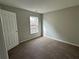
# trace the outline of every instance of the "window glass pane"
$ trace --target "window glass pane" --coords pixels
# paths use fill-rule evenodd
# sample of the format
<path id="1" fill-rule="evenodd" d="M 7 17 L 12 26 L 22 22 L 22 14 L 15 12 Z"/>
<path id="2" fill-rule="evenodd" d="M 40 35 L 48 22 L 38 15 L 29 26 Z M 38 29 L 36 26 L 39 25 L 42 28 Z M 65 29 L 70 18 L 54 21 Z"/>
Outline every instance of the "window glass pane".
<path id="1" fill-rule="evenodd" d="M 30 16 L 30 34 L 33 34 L 38 32 L 38 17 Z"/>

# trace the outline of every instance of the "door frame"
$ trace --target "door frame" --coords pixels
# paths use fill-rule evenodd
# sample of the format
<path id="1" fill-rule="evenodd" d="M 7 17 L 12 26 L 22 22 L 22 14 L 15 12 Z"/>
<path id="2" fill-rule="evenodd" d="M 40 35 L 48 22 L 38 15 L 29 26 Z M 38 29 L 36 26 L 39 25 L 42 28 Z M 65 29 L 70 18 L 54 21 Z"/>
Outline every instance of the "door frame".
<path id="1" fill-rule="evenodd" d="M 1 47 L 0 45 L 1 50 L 2 54 L 1 52 L 0 55 L 1 59 L 9 59 L 8 53 L 6 47 L 3 35 L 3 30 L 1 20 L 1 8 L 0 11 L 0 26 L 1 24 L 0 29 L 0 33 L 1 39 L 0 40 L 1 44 L 0 42 Z"/>

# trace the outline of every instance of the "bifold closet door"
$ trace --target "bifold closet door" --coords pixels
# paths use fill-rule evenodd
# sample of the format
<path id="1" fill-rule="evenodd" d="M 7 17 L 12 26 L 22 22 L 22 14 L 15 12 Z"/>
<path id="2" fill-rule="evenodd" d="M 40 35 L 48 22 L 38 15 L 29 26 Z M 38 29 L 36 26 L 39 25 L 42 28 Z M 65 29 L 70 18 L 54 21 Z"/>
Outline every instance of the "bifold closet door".
<path id="1" fill-rule="evenodd" d="M 6 45 L 7 50 L 9 50 L 18 45 L 19 44 L 18 39 L 18 33 L 17 26 L 16 17 L 16 13 L 11 12 L 3 10 L 1 10 L 1 14 L 2 18 L 1 20 L 2 22 L 3 32 Z"/>

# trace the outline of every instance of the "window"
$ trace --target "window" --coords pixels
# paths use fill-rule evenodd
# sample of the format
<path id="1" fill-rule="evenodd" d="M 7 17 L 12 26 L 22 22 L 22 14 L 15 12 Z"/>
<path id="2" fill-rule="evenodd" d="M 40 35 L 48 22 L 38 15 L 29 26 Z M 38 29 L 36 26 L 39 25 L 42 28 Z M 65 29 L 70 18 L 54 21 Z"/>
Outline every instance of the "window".
<path id="1" fill-rule="evenodd" d="M 30 16 L 30 34 L 33 34 L 39 32 L 38 29 L 38 17 L 32 16 Z"/>

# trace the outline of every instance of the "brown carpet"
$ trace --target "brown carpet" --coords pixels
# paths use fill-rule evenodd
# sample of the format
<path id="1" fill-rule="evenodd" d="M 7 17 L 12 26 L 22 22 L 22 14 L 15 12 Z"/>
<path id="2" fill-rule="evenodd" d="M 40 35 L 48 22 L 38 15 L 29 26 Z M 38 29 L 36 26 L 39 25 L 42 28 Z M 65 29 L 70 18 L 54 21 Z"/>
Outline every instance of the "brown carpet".
<path id="1" fill-rule="evenodd" d="M 25 42 L 21 44 L 9 51 L 9 55 L 10 59 L 79 59 L 79 47 L 74 46 L 67 44 L 56 41 L 48 38 L 42 37 L 40 38 L 26 42 Z"/>

